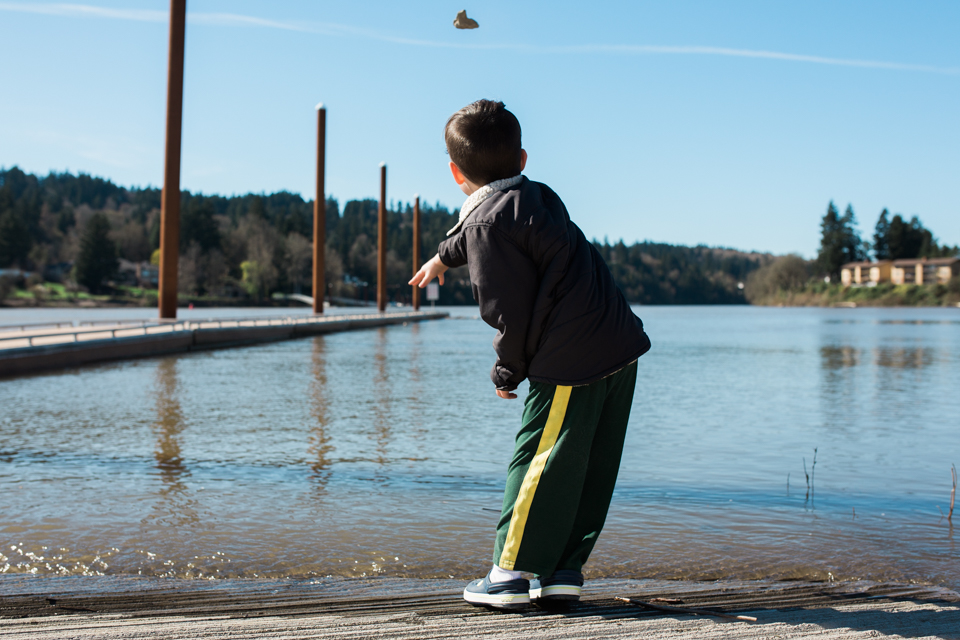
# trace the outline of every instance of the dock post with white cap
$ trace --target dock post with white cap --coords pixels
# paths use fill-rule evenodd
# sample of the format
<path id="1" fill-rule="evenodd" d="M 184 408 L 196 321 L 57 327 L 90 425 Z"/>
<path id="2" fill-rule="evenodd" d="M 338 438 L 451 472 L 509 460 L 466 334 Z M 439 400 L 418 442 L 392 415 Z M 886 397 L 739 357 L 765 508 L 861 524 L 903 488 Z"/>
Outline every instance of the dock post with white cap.
<path id="1" fill-rule="evenodd" d="M 386 268 L 387 223 L 386 180 L 387 170 L 385 162 L 380 164 L 380 197 L 378 211 L 378 249 L 377 272 L 377 304 L 379 312 L 385 312 L 387 303 L 387 294 L 386 281 L 387 277 Z"/>
<path id="2" fill-rule="evenodd" d="M 324 182 L 325 172 L 325 106 L 321 103 L 316 106 L 317 118 L 316 192 L 314 201 L 313 222 L 313 268 L 312 272 L 313 286 L 313 313 L 322 315 L 325 293 L 325 223 L 326 217 L 325 186 Z"/>
<path id="3" fill-rule="evenodd" d="M 413 212 L 413 234 L 412 261 L 413 275 L 415 276 L 418 271 L 421 260 L 420 249 L 421 225 L 420 199 L 418 193 L 415 197 L 415 202 Z M 418 311 L 420 307 L 420 287 L 417 285 L 412 285 L 412 304 L 415 311 Z"/>

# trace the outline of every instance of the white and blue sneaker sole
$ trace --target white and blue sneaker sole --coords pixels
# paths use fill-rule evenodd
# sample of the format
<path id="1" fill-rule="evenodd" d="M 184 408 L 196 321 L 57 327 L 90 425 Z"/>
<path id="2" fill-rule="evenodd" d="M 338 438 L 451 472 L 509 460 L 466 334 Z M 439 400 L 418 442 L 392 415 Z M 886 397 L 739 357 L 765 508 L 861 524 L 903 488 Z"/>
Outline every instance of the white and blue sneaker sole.
<path id="1" fill-rule="evenodd" d="M 531 603 L 531 599 L 529 594 L 489 594 L 469 591 L 465 589 L 463 594 L 464 600 L 471 604 L 499 608 L 508 609 L 525 607 Z"/>
<path id="2" fill-rule="evenodd" d="M 577 601 L 581 598 L 582 587 L 570 584 L 557 584 L 539 588 L 531 588 L 529 592 L 529 596 L 531 600 L 540 600 Z"/>

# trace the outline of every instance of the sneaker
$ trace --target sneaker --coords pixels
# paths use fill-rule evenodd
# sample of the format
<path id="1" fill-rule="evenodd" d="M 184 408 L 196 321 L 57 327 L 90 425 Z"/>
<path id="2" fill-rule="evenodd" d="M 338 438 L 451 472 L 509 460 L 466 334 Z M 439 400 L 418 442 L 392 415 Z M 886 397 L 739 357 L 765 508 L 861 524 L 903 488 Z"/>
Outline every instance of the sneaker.
<path id="1" fill-rule="evenodd" d="M 584 581 L 582 573 L 571 570 L 557 570 L 550 576 L 546 578 L 535 578 L 530 581 L 529 595 L 531 600 L 570 601 L 579 601 Z"/>
<path id="2" fill-rule="evenodd" d="M 469 583 L 464 590 L 463 596 L 466 601 L 476 606 L 486 606 L 499 609 L 519 609 L 524 608 L 531 603 L 529 592 L 530 582 L 525 579 L 519 579 L 501 582 L 491 582 L 489 572 L 486 577 Z"/>

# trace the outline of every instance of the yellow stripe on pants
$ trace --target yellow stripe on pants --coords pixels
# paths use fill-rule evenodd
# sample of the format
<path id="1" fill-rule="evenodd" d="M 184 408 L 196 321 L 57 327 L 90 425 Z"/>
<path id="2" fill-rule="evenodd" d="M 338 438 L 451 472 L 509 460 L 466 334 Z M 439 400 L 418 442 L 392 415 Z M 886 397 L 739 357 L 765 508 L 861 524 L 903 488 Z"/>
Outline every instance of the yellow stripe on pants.
<path id="1" fill-rule="evenodd" d="M 522 539 L 530 508 L 545 465 L 557 440 L 565 416 L 572 387 L 568 386 L 557 386 L 548 417 L 542 433 L 536 454 L 526 472 L 516 499 L 505 543 L 500 558 L 499 565 L 502 569 L 513 570 Z"/>

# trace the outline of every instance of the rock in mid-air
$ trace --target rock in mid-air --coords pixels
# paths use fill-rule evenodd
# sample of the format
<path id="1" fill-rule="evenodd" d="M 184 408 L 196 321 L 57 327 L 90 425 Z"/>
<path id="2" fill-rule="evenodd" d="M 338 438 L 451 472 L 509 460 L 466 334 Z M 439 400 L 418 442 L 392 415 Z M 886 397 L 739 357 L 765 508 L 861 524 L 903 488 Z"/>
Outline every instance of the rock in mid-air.
<path id="1" fill-rule="evenodd" d="M 479 24 L 474 20 L 468 17 L 465 9 L 458 12 L 458 13 L 453 23 L 457 29 L 474 29 L 479 27 Z"/>

